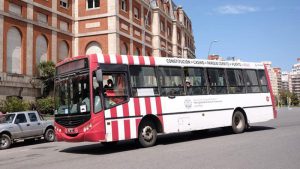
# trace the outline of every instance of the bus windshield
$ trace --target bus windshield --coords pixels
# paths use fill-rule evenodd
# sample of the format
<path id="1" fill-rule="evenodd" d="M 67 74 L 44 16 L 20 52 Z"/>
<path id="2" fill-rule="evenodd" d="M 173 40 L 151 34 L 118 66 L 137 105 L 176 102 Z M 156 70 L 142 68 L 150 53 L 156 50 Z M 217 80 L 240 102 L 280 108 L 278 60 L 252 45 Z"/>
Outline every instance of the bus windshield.
<path id="1" fill-rule="evenodd" d="M 83 74 L 81 75 L 77 75 L 73 76 L 63 79 L 56 81 L 56 91 L 55 95 L 56 105 L 56 110 L 55 114 L 58 115 L 74 115 L 89 114 L 90 112 L 90 100 L 89 79 L 89 75 L 87 74 Z"/>

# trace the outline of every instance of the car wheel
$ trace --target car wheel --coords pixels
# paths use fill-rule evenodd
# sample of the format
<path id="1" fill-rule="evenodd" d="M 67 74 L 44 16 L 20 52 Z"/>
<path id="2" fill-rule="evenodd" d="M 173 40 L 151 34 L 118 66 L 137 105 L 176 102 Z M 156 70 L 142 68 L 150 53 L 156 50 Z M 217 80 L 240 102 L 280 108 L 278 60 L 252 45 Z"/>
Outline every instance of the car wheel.
<path id="1" fill-rule="evenodd" d="M 155 145 L 157 138 L 157 131 L 155 125 L 150 121 L 144 121 L 141 125 L 139 129 L 138 141 L 142 147 L 150 147 L 154 145 Z"/>
<path id="2" fill-rule="evenodd" d="M 45 140 L 48 142 L 53 142 L 55 139 L 55 134 L 53 129 L 49 128 L 50 129 L 47 129 L 44 135 Z"/>
<path id="3" fill-rule="evenodd" d="M 1 136 L 0 134 L 0 148 L 1 150 L 6 149 L 10 147 L 12 142 L 10 137 L 6 134 L 2 134 Z"/>

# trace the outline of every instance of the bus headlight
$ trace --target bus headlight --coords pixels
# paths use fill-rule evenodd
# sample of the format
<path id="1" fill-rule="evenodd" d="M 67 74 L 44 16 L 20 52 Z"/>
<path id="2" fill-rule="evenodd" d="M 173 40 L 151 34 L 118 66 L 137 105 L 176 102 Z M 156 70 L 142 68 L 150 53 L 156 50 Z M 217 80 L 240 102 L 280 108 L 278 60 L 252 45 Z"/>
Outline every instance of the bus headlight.
<path id="1" fill-rule="evenodd" d="M 88 125 L 84 127 L 83 131 L 86 132 L 92 128 L 92 124 L 90 122 Z"/>
<path id="2" fill-rule="evenodd" d="M 62 130 L 59 128 L 55 126 L 55 131 L 60 133 Z"/>

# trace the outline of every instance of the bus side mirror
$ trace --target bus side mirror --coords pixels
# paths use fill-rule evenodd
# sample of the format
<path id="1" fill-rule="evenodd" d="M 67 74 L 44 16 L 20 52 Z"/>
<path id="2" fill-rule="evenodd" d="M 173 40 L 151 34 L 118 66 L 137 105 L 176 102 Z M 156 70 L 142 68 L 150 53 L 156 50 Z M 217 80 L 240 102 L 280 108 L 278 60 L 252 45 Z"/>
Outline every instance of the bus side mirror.
<path id="1" fill-rule="evenodd" d="M 100 69 L 96 71 L 96 78 L 98 83 L 101 83 L 103 81 L 102 74 L 102 70 Z"/>

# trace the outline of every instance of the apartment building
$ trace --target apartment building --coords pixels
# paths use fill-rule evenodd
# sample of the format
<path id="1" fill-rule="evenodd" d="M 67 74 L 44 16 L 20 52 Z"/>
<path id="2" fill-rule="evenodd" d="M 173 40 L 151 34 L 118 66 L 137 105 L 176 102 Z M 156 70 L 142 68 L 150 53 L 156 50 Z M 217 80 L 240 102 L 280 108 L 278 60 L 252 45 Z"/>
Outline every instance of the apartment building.
<path id="1" fill-rule="evenodd" d="M 299 58 L 297 59 L 298 63 L 294 64 L 293 67 L 292 72 L 290 74 L 290 88 L 291 92 L 296 93 L 294 94 L 298 94 L 297 95 L 300 100 L 300 60 Z"/>
<path id="2" fill-rule="evenodd" d="M 37 65 L 43 61 L 50 60 L 56 63 L 68 57 L 88 54 L 99 52 L 106 54 L 114 54 L 145 55 L 159 57 L 172 57 L 195 58 L 195 47 L 191 21 L 182 7 L 176 5 L 170 0 L 0 0 L 0 35 L 0 54 L 0 99 L 4 99 L 8 96 L 17 96 L 22 97 L 28 100 L 33 100 L 41 94 L 41 82 L 37 79 L 38 73 Z"/>
<path id="3" fill-rule="evenodd" d="M 266 61 L 267 62 L 262 62 L 266 65 L 270 80 L 272 88 L 273 93 L 277 98 L 279 95 L 280 90 L 279 87 L 279 81 L 280 81 L 282 80 L 278 80 L 277 70 L 272 67 L 272 62 Z"/>

